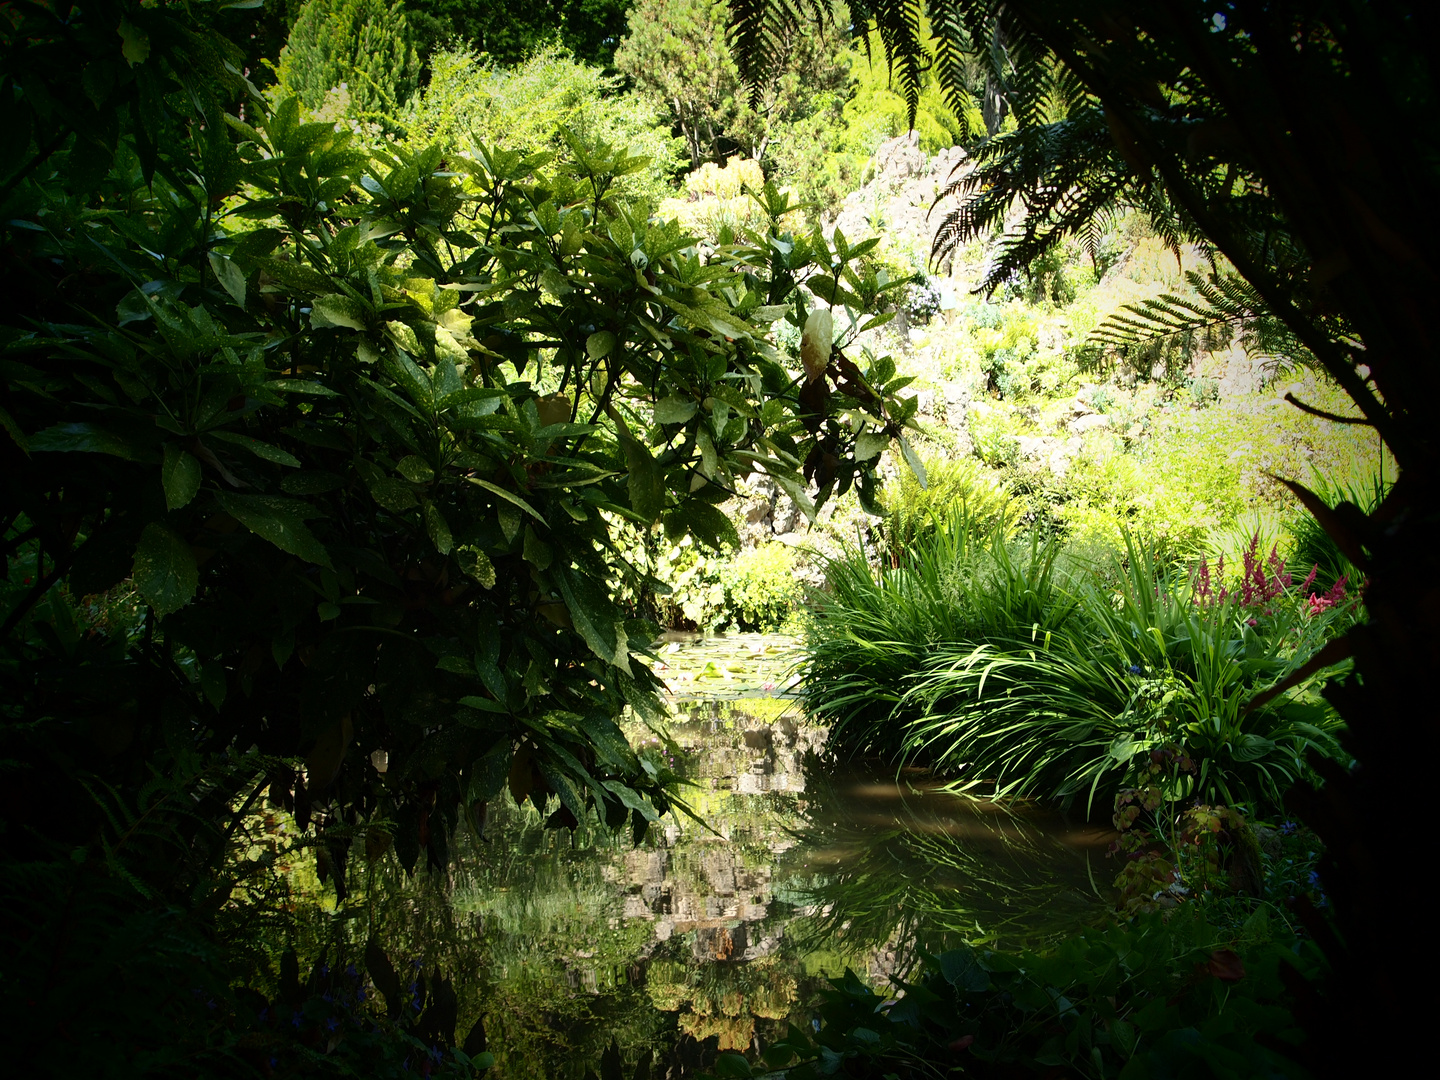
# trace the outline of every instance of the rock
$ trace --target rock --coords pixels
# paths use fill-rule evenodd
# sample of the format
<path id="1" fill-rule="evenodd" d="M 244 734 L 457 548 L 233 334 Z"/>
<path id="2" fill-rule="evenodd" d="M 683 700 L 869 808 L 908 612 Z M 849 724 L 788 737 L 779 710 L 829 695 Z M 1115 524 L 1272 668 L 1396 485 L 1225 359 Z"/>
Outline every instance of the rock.
<path id="1" fill-rule="evenodd" d="M 791 533 L 794 529 L 797 519 L 800 515 L 798 507 L 788 495 L 780 495 L 775 504 L 772 516 L 772 530 L 774 535 L 781 536 Z"/>
<path id="2" fill-rule="evenodd" d="M 1074 418 L 1067 426 L 1069 431 L 1077 435 L 1082 435 L 1091 431 L 1110 427 L 1110 419 L 1107 415 L 1090 412 Z"/>

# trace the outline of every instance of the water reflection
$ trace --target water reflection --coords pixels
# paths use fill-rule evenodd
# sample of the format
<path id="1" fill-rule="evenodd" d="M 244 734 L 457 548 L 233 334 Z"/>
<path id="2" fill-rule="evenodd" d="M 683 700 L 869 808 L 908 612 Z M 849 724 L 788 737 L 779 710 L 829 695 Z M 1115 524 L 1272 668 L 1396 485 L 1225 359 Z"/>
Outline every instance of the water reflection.
<path id="1" fill-rule="evenodd" d="M 369 915 L 389 952 L 453 971 L 462 1002 L 461 1031 L 482 1012 L 502 1077 L 581 1077 L 615 1036 L 630 1062 L 646 1048 L 656 1052 L 655 1076 L 690 1076 L 722 1049 L 743 1049 L 777 1036 L 789 1022 L 808 1023 L 807 1007 L 825 978 L 852 968 L 879 982 L 908 968 L 916 936 L 931 946 L 948 939 L 1030 941 L 1095 918 L 1107 904 L 1086 866 L 1101 838 L 1042 815 L 1017 813 L 939 793 L 923 774 L 887 775 L 825 761 L 825 730 L 805 720 L 779 691 L 789 661 L 773 639 L 682 644 L 666 653 L 668 679 L 679 688 L 670 735 L 682 754 L 680 769 L 692 785 L 684 797 L 699 820 L 670 815 L 637 848 L 598 829 L 545 830 L 539 812 L 508 802 L 493 808 L 483 842 L 468 837 L 459 845 L 460 867 L 448 880 L 376 881 Z M 724 697 L 693 689 L 713 681 Z M 1097 881 L 1114 873 L 1096 860 Z"/>

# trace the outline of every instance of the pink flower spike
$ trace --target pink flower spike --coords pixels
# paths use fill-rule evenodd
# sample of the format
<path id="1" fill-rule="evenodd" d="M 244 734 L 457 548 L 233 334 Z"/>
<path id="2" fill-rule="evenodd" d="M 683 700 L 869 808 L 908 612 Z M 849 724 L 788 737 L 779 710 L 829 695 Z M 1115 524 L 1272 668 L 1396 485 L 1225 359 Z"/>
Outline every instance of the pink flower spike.
<path id="1" fill-rule="evenodd" d="M 1313 584 L 1318 573 L 1318 562 L 1312 566 L 1312 569 L 1300 585 L 1300 591 L 1302 594 L 1308 592 Z"/>

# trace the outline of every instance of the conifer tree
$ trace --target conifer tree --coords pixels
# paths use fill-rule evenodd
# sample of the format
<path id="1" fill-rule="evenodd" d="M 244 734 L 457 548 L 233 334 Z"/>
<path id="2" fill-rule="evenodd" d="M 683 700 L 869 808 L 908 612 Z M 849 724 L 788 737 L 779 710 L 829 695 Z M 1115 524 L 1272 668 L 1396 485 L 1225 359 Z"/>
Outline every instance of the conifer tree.
<path id="1" fill-rule="evenodd" d="M 308 109 L 319 109 L 329 91 L 343 84 L 349 96 L 349 114 L 362 118 L 391 117 L 417 87 L 419 60 L 403 5 L 379 0 L 309 0 L 301 10 L 279 62 L 278 75 L 281 86 L 298 97 Z"/>

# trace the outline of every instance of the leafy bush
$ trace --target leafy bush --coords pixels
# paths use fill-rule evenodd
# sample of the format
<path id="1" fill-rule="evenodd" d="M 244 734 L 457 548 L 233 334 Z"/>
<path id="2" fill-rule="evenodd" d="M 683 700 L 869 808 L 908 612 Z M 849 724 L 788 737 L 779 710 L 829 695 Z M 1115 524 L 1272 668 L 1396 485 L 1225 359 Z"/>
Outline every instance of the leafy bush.
<path id="1" fill-rule="evenodd" d="M 477 145 L 500 146 L 523 155 L 552 153 L 573 161 L 573 151 L 562 132 L 569 131 L 584 145 L 603 143 L 626 150 L 633 158 L 646 159 L 639 167 L 616 181 L 616 194 L 656 204 L 669 193 L 683 157 L 683 143 L 668 136 L 659 123 L 655 108 L 636 94 L 622 91 L 620 78 L 605 75 L 600 68 L 583 64 L 553 49 L 542 50 L 515 67 L 500 68 L 464 48 L 451 47 L 430 56 L 431 78 L 400 118 L 406 132 L 406 145 L 417 151 L 435 142 L 471 153 Z"/>
<path id="2" fill-rule="evenodd" d="M 1337 582 L 1346 581 L 1353 587 L 1362 583 L 1366 577 L 1341 550 L 1336 542 L 1320 525 L 1312 515 L 1307 512 L 1293 514 L 1286 525 L 1293 549 L 1292 562 L 1298 566 L 1313 566 L 1317 568 L 1316 585 L 1321 590 L 1332 588 Z M 1346 501 L 1369 516 L 1381 504 L 1391 485 L 1380 475 L 1372 474 L 1367 476 L 1354 476 L 1344 479 L 1331 479 L 1321 475 L 1311 489 L 1332 509 Z"/>
<path id="3" fill-rule="evenodd" d="M 1098 575 L 1094 581 L 1058 569 L 1059 544 L 1031 542 L 1028 551 L 1013 552 L 1001 535 L 978 533 L 961 518 L 915 543 L 913 561 L 874 570 L 857 551 L 847 552 L 827 566 L 830 591 L 815 598 L 815 616 L 808 633 L 802 696 L 811 712 L 832 722 L 839 747 L 921 759 L 963 774 L 962 788 L 982 786 L 998 795 L 1108 802 L 1119 787 L 1134 786 L 1153 754 L 1183 753 L 1196 763 L 1194 771 L 1176 778 L 1164 794 L 1168 802 L 1193 797 L 1227 805 L 1275 806 L 1291 783 L 1310 775 L 1304 759 L 1313 752 L 1340 758 L 1334 714 L 1318 696 L 1319 676 L 1302 668 L 1322 649 L 1335 623 L 1350 618 L 1344 595 L 1310 593 L 1311 579 L 1294 588 L 1277 556 L 1247 551 L 1242 581 L 1233 591 L 1218 583 L 1223 574 L 1202 563 L 1194 582 L 1164 570 L 1144 548 L 1128 545 L 1117 596 Z"/>
<path id="4" fill-rule="evenodd" d="M 615 52 L 615 67 L 633 81 L 638 91 L 666 112 L 686 143 L 692 168 L 709 161 L 718 163 L 735 154 L 761 161 L 778 126 L 812 114 L 845 83 L 846 69 L 840 58 L 844 47 L 838 20 L 821 27 L 803 27 L 792 21 L 777 26 L 781 38 L 772 75 L 761 83 L 759 107 L 753 107 L 732 53 L 727 32 L 728 4 L 723 0 L 637 0 L 629 11 L 627 34 Z"/>
<path id="5" fill-rule="evenodd" d="M 732 554 L 707 553 L 683 538 L 679 544 L 665 547 L 656 558 L 654 572 L 657 580 L 669 588 L 669 593 L 652 594 L 649 602 L 662 626 L 689 627 L 707 631 L 779 631 L 794 617 L 801 599 L 801 588 L 794 576 L 795 551 L 783 543 L 773 542 Z"/>
<path id="6" fill-rule="evenodd" d="M 991 633 L 1007 633 L 1022 618 L 1027 631 L 1033 622 L 1060 625 L 1072 603 L 1053 589 L 1053 553 L 1036 545 L 1014 556 L 992 523 L 960 503 L 935 509 L 929 519 L 935 525 L 914 534 L 906 556 L 896 567 L 887 561 L 876 570 L 863 552 L 851 546 L 825 562 L 826 588 L 812 594 L 799 694 L 808 712 L 832 725 L 830 745 L 846 753 L 907 754 L 907 736 L 900 707 L 913 677 L 937 648 L 948 642 L 983 639 Z M 982 575 L 981 566 L 1010 587 L 972 589 Z M 1004 607 L 1017 601 L 1024 611 L 1011 614 Z"/>
<path id="7" fill-rule="evenodd" d="M 1005 484 L 975 462 L 962 458 L 923 458 L 924 486 L 913 469 L 899 469 L 895 481 L 882 490 L 880 504 L 886 516 L 874 529 L 883 559 L 893 568 L 909 562 L 915 543 L 922 535 L 942 527 L 959 527 L 987 532 L 997 527 L 1012 531 L 1018 521 L 1021 506 L 1010 494 Z M 966 517 L 964 525 L 958 525 L 957 514 Z"/>
<path id="8" fill-rule="evenodd" d="M 722 233 L 732 240 L 744 230 L 753 230 L 764 218 L 763 205 L 751 194 L 763 190 L 766 181 L 758 162 L 737 156 L 720 166 L 708 161 L 685 176 L 683 195 L 667 199 L 658 205 L 658 214 L 678 221 L 686 229 L 713 242 L 721 241 Z M 797 225 L 798 220 L 786 224 Z"/>
<path id="9" fill-rule="evenodd" d="M 914 414 L 826 333 L 802 331 L 811 366 L 801 403 L 797 361 L 770 346 L 765 327 L 784 318 L 806 327 L 814 293 L 799 287 L 817 261 L 839 276 L 850 257 L 823 239 L 773 228 L 790 207 L 772 188 L 752 247 L 700 259 L 691 238 L 615 197 L 615 181 L 639 168 L 629 156 L 576 140 L 570 164 L 487 147 L 365 150 L 331 124 L 305 123 L 294 97 L 269 110 L 239 75 L 246 58 L 207 22 L 215 5 L 95 4 L 71 14 L 66 49 L 107 75 L 60 112 L 25 103 L 70 100 L 74 73 L 57 64 L 53 12 L 25 7 L 6 54 L 24 87 L 19 167 L 0 191 L 0 262 L 15 294 L 0 319 L 6 563 L 30 577 L 0 594 L 7 899 L 50 877 L 36 902 L 3 906 L 7 969 L 54 972 L 35 1042 L 16 1046 L 18 1061 L 52 1053 L 90 993 L 65 965 L 65 949 L 114 940 L 95 961 L 105 1009 L 78 1019 L 86 1046 L 122 1069 L 131 1015 L 146 1040 L 169 1027 L 202 1040 L 214 1031 L 181 995 L 223 984 L 247 933 L 221 939 L 221 917 L 254 925 L 287 909 L 219 874 L 231 828 L 264 796 L 293 814 L 321 871 L 338 883 L 356 847 L 405 869 L 447 866 L 454 832 L 503 792 L 544 807 L 552 828 L 589 818 L 640 835 L 671 805 L 667 769 L 633 751 L 616 722 L 626 709 L 656 717 L 658 680 L 631 658 L 653 638 L 654 624 L 626 618 L 606 584 L 632 575 L 611 529 L 621 519 L 719 546 L 732 532 L 717 503 L 758 465 L 811 511 L 807 479 L 826 497 L 875 482 L 875 452 L 856 459 L 856 412 L 885 444 Z M 140 838 L 142 823 L 174 834 L 143 875 L 111 855 Z M 208 782 L 154 810 L 157 789 L 196 775 Z M 127 958 L 183 922 L 151 968 Z M 98 595 L 111 632 L 83 622 Z M 202 864 L 188 878 L 171 867 L 176 851 Z M 35 1007 L 7 996 L 12 1016 Z"/>
<path id="10" fill-rule="evenodd" d="M 344 85 L 348 95 L 350 115 L 359 120 L 391 121 L 417 87 L 420 64 L 402 4 L 376 0 L 306 0 L 279 60 L 277 76 L 283 92 L 297 96 L 308 110 L 319 110 L 330 90 Z"/>

